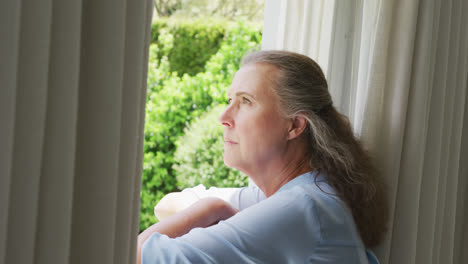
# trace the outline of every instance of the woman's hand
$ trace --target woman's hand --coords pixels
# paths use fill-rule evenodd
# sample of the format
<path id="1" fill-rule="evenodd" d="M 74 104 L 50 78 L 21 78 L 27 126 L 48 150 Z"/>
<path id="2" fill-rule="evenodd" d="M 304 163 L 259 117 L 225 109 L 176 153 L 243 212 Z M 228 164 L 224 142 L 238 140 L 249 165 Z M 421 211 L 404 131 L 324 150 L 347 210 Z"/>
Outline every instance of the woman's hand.
<path id="1" fill-rule="evenodd" d="M 192 229 L 198 227 L 208 227 L 217 223 L 222 220 L 225 220 L 236 214 L 238 210 L 234 208 L 228 203 L 221 199 L 212 197 L 201 199 L 182 211 L 163 220 L 153 225 L 144 231 L 138 236 L 137 263 L 141 263 L 141 250 L 144 243 L 153 233 L 157 232 L 173 238 L 181 236 L 187 233 Z"/>
<path id="2" fill-rule="evenodd" d="M 157 218 L 161 221 L 168 217 L 177 213 L 187 208 L 194 203 L 200 199 L 194 192 L 190 191 L 186 192 L 173 192 L 166 195 L 158 202 L 154 209 L 154 213 Z"/>

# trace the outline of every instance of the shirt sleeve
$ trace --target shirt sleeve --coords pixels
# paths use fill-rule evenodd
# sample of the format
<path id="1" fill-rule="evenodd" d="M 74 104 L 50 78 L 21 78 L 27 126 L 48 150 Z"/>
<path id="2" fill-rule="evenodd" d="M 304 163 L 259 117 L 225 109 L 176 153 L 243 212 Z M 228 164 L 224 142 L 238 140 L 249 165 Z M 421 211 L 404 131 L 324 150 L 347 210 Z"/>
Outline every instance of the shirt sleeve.
<path id="1" fill-rule="evenodd" d="M 329 264 L 336 263 L 358 264 L 377 263 L 369 254 L 353 234 L 352 218 L 338 201 L 334 198 L 325 198 L 325 194 L 315 196 L 293 191 L 278 193 L 258 203 L 247 208 L 228 219 L 208 228 L 195 228 L 182 237 L 172 239 L 157 233 L 153 234 L 145 243 L 142 250 L 143 264 L 158 263 L 300 263 Z"/>
<path id="2" fill-rule="evenodd" d="M 223 188 L 211 187 L 208 189 L 201 184 L 195 187 L 185 189 L 181 192 L 190 192 L 196 195 L 198 198 L 215 197 L 225 200 L 229 203 L 235 208 L 242 211 L 246 208 L 258 203 L 267 198 L 261 190 L 261 189 L 256 186 L 252 186 L 239 188 Z"/>
<path id="3" fill-rule="evenodd" d="M 172 240 L 166 236 L 157 233 L 152 235 L 144 244 L 142 253 L 144 264 L 155 263 L 300 263 L 304 262 L 308 253 L 312 252 L 319 233 L 319 225 L 313 223 L 317 221 L 310 203 L 303 197 L 294 197 L 286 195 L 275 195 L 255 205 L 249 207 L 227 220 L 207 228 L 196 228 L 184 236 Z"/>

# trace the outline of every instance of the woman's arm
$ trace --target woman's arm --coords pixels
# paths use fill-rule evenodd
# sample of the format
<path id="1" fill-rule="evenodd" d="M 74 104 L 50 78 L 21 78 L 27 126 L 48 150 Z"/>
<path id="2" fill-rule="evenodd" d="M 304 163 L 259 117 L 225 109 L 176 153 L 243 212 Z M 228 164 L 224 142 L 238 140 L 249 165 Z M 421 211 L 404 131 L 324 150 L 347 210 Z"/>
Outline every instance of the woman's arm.
<path id="1" fill-rule="evenodd" d="M 233 207 L 239 210 L 242 210 L 263 200 L 266 198 L 262 191 L 257 187 L 255 186 L 239 188 L 221 188 L 211 187 L 207 190 L 202 184 L 195 187 L 185 189 L 181 192 L 176 192 L 170 193 L 164 196 L 155 207 L 154 210 L 155 215 L 160 221 L 188 207 L 200 199 L 210 197 L 214 197 L 219 198 L 229 203 Z"/>
<path id="2" fill-rule="evenodd" d="M 153 225 L 144 231 L 138 236 L 137 257 L 137 264 L 141 263 L 141 250 L 145 241 L 154 233 L 156 232 L 167 235 L 169 237 L 173 238 L 181 236 L 187 233 L 192 229 L 198 227 L 207 227 L 229 218 L 239 211 L 228 204 L 228 203 L 221 199 L 217 198 L 204 198 L 196 202 L 186 209 L 159 222 Z"/>

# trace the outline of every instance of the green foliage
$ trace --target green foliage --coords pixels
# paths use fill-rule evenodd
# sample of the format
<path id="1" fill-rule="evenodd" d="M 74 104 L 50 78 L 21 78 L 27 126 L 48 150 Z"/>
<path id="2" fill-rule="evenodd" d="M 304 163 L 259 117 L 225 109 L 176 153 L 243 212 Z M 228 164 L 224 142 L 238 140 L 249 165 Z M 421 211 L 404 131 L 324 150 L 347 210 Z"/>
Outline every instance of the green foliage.
<path id="1" fill-rule="evenodd" d="M 181 76 L 172 71 L 172 62 L 169 57 L 178 40 L 168 28 L 163 26 L 158 26 L 157 42 L 151 45 L 148 75 L 148 89 L 146 111 L 144 154 L 144 160 L 142 180 L 140 230 L 144 229 L 156 222 L 153 209 L 157 202 L 168 192 L 179 191 L 173 166 L 177 140 L 184 134 L 184 129 L 194 120 L 213 107 L 226 101 L 226 91 L 229 86 L 234 74 L 238 70 L 240 59 L 245 52 L 259 45 L 261 38 L 261 29 L 242 23 L 230 25 L 225 23 L 224 36 L 217 51 L 204 65 L 204 70 L 192 76 L 188 74 Z M 194 41 L 188 46 L 204 45 L 204 41 Z M 189 28 L 192 24 L 184 23 Z"/>
<path id="2" fill-rule="evenodd" d="M 258 22 L 263 21 L 264 0 L 154 0 L 156 14 L 159 18 L 164 17 L 174 17 L 178 19 L 190 17 L 191 18 L 197 18 L 216 17 L 226 19 L 233 21 L 237 20 L 240 18 Z"/>
<path id="3" fill-rule="evenodd" d="M 151 28 L 151 43 L 156 44 L 158 41 L 159 35 L 162 28 L 167 28 L 168 20 L 166 19 L 158 19 L 154 21 L 153 22 Z"/>
<path id="4" fill-rule="evenodd" d="M 182 189 L 202 184 L 207 187 L 215 186 L 218 187 L 240 187 L 248 185 L 248 179 L 246 175 L 236 170 L 230 169 L 224 165 L 223 156 L 224 149 L 223 130 L 217 119 L 226 106 L 224 105 L 218 105 L 207 112 L 199 118 L 193 121 L 191 125 L 185 129 L 185 135 L 179 138 L 176 142 L 177 149 L 174 156 L 175 163 L 173 167 L 176 174 L 178 187 Z"/>
<path id="5" fill-rule="evenodd" d="M 177 23 L 173 20 L 162 19 L 153 24 L 152 29 L 152 43 L 155 43 L 167 41 L 167 34 L 162 38 L 161 33 L 168 33 L 173 38 L 172 48 L 163 50 L 157 55 L 159 59 L 166 55 L 170 63 L 170 68 L 171 72 L 177 72 L 178 76 L 182 76 L 186 73 L 192 76 L 204 70 L 205 63 L 209 60 L 211 56 L 217 52 L 224 38 L 226 27 L 226 22 L 211 20 L 201 20 L 193 21 L 187 20 L 177 21 Z"/>

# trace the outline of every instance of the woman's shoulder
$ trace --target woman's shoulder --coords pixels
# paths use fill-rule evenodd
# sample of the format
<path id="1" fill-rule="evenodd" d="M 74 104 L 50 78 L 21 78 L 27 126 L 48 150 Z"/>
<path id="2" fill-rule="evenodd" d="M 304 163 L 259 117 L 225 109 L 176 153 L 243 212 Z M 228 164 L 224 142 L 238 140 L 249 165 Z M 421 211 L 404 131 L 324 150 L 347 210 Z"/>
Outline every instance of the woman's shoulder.
<path id="1" fill-rule="evenodd" d="M 256 241 L 256 244 L 261 244 L 275 249 L 282 252 L 296 252 L 291 254 L 297 257 L 301 256 L 305 258 L 309 256 L 314 258 L 331 259 L 339 259 L 336 263 L 343 263 L 342 260 L 349 257 L 350 263 L 358 263 L 350 260 L 355 259 L 364 259 L 365 250 L 355 228 L 352 217 L 344 204 L 335 195 L 326 192 L 324 183 L 310 184 L 302 182 L 299 184 L 295 184 L 278 192 L 264 200 L 248 208 L 222 223 L 218 228 L 225 227 L 233 228 L 235 234 L 245 234 L 249 237 L 248 241 Z"/>
<path id="2" fill-rule="evenodd" d="M 362 242 L 360 238 L 351 212 L 347 206 L 335 193 L 332 187 L 322 178 L 309 178 L 307 179 L 300 179 L 296 182 L 279 191 L 269 198 L 272 204 L 283 204 L 282 208 L 288 209 L 286 213 L 300 218 L 313 219 L 313 224 L 319 226 L 318 230 L 320 239 L 322 243 L 329 243 L 356 246 L 362 246 Z"/>

